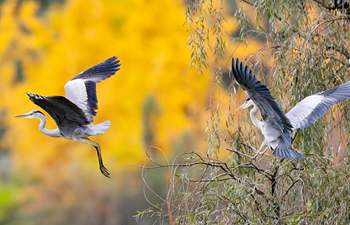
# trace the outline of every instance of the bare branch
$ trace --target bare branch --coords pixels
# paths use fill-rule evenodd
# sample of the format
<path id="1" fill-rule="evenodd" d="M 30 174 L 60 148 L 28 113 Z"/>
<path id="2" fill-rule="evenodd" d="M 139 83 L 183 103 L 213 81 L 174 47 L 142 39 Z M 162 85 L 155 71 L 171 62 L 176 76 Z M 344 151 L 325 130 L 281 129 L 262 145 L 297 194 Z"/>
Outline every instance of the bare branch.
<path id="1" fill-rule="evenodd" d="M 303 184 L 303 182 L 300 178 L 296 180 L 289 186 L 289 187 L 283 195 L 282 198 L 283 199 L 287 196 L 289 192 L 298 182 L 302 182 Z"/>

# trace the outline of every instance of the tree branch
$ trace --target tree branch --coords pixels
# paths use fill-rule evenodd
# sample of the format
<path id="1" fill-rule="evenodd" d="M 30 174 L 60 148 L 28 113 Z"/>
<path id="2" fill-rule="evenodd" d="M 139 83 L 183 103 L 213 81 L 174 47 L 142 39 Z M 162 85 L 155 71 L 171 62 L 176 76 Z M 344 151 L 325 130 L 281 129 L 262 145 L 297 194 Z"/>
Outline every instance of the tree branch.
<path id="1" fill-rule="evenodd" d="M 289 187 L 285 193 L 283 194 L 282 199 L 283 199 L 287 196 L 289 192 L 298 182 L 302 182 L 303 184 L 303 182 L 300 178 L 296 180 L 289 186 Z"/>
<path id="2" fill-rule="evenodd" d="M 328 10 L 333 10 L 334 8 L 334 7 L 326 5 L 323 1 L 317 0 L 312 0 L 315 2 L 320 6 Z"/>

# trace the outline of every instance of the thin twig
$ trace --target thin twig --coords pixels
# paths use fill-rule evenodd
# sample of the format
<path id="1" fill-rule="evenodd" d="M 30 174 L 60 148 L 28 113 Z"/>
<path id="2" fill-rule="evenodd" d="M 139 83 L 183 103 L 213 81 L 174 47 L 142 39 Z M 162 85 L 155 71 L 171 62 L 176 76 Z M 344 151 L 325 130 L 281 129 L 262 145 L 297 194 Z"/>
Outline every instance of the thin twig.
<path id="1" fill-rule="evenodd" d="M 289 187 L 285 193 L 283 194 L 282 199 L 284 199 L 288 194 L 291 189 L 299 182 L 303 182 L 300 178 L 296 180 L 289 186 Z"/>
<path id="2" fill-rule="evenodd" d="M 227 150 L 231 152 L 237 153 L 238 155 L 246 157 L 252 160 L 253 160 L 253 157 L 248 155 L 249 154 L 246 154 L 237 150 L 229 148 L 224 148 Z"/>
<path id="3" fill-rule="evenodd" d="M 271 180 L 273 176 L 274 175 L 260 168 L 253 163 L 251 162 L 247 164 L 244 164 L 240 165 L 237 167 L 247 168 L 251 168 L 256 170 L 259 174 L 263 175 L 269 179 L 271 182 Z"/>
<path id="4" fill-rule="evenodd" d="M 315 2 L 319 5 L 328 10 L 331 10 L 335 8 L 327 5 L 322 1 L 316 0 L 312 0 Z"/>

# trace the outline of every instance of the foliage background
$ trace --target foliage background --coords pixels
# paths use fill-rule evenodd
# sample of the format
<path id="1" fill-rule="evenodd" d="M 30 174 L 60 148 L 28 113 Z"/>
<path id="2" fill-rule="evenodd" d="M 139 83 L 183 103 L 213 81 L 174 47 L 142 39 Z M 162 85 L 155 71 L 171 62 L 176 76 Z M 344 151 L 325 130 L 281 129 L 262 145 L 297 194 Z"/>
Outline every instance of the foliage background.
<path id="1" fill-rule="evenodd" d="M 332 57 L 344 61 L 342 53 L 320 51 L 321 44 L 341 40 L 338 46 L 327 46 L 328 50 L 337 50 L 339 46 L 349 49 L 349 36 L 339 33 L 346 27 L 339 23 L 333 30 L 314 29 L 318 32 L 307 32 L 319 22 L 337 15 L 323 5 L 331 5 L 332 1 L 276 1 L 267 0 L 247 1 L 195 0 L 191 1 L 173 0 L 154 1 L 136 0 L 27 0 L 2 0 L 0 7 L 0 85 L 2 99 L 0 105 L 0 224 L 99 224 L 198 224 L 203 223 L 224 224 L 228 222 L 249 223 L 276 222 L 273 207 L 278 201 L 265 203 L 266 210 L 260 214 L 246 203 L 251 201 L 245 193 L 254 190 L 236 182 L 192 182 L 192 175 L 201 174 L 199 169 L 182 170 L 179 175 L 176 170 L 141 170 L 142 165 L 150 161 L 165 163 L 178 162 L 178 156 L 184 153 L 198 152 L 210 160 L 217 160 L 235 166 L 237 158 L 224 149 L 246 141 L 257 147 L 261 137 L 249 126 L 246 113 L 235 110 L 245 97 L 241 91 L 233 99 L 228 72 L 232 56 L 245 59 L 263 81 L 271 84 L 277 83 L 272 90 L 286 108 L 306 95 L 347 80 L 348 75 L 334 80 L 328 71 L 337 67 L 342 74 L 348 74 L 349 66 L 323 59 Z M 45 137 L 37 131 L 37 121 L 15 119 L 14 115 L 37 109 L 26 97 L 25 91 L 46 95 L 63 94 L 63 86 L 73 75 L 113 55 L 119 57 L 123 66 L 117 75 L 98 85 L 99 111 L 96 121 L 112 120 L 112 128 L 105 134 L 94 139 L 101 144 L 105 163 L 112 173 L 112 179 L 108 180 L 99 173 L 95 153 L 89 146 L 64 140 Z M 347 183 L 347 123 L 332 129 L 319 122 L 318 126 L 331 135 L 324 137 L 324 133 L 311 130 L 296 140 L 299 148 L 312 154 L 325 152 L 336 153 L 330 158 L 312 159 L 306 172 L 295 175 L 311 186 L 308 200 L 338 191 L 334 184 Z M 300 222 L 304 211 L 317 221 L 332 221 L 335 210 L 343 214 L 348 208 L 344 196 L 349 196 L 346 188 L 340 191 L 335 204 L 325 199 L 307 202 L 308 208 L 299 207 L 289 219 L 292 224 Z M 253 187 L 269 188 L 268 182 L 254 173 L 239 170 L 238 176 L 244 178 Z M 328 117 L 328 121 L 339 121 L 349 113 L 338 109 Z M 251 221 L 236 216 L 233 204 L 249 216 L 255 215 Z M 211 180 L 221 171 L 209 169 L 203 176 Z M 282 169 L 287 171 L 295 165 L 284 164 Z M 287 199 L 288 204 L 302 185 Z M 266 166 L 275 170 L 276 161 Z M 179 210 L 169 207 L 169 203 L 178 205 Z M 193 155 L 181 161 L 197 159 Z M 312 86 L 302 84 L 308 79 Z M 288 187 L 289 182 L 283 182 L 282 187 Z M 306 49 L 301 45 L 307 39 Z M 51 119 L 48 126 L 55 127 Z M 344 215 L 339 221 L 347 221 Z M 337 172 L 332 168 L 340 165 Z M 231 214 L 222 214 L 227 209 Z M 272 158 L 268 154 L 266 163 Z M 213 194 L 222 192 L 222 196 Z"/>
<path id="2" fill-rule="evenodd" d="M 0 32 L 1 78 L 1 125 L 2 129 L 1 152 L 2 178 L 0 190 L 0 224 L 135 224 L 134 213 L 146 206 L 139 177 L 139 169 L 145 159 L 145 151 L 153 151 L 153 145 L 167 152 L 188 145 L 197 145 L 197 140 L 191 135 L 204 124 L 199 118 L 204 111 L 209 81 L 208 76 L 201 76 L 189 67 L 189 52 L 186 46 L 186 33 L 183 4 L 179 1 L 169 1 L 153 2 L 136 0 L 116 1 L 75 0 L 71 1 L 4 1 L 1 5 Z M 95 139 L 101 144 L 106 165 L 112 172 L 113 178 L 108 180 L 101 176 L 98 170 L 95 152 L 87 146 L 64 140 L 47 138 L 37 131 L 37 121 L 15 120 L 14 115 L 37 109 L 25 96 L 26 91 L 47 95 L 63 94 L 63 87 L 66 81 L 79 72 L 113 55 L 120 58 L 122 67 L 115 77 L 99 85 L 98 92 L 100 110 L 96 121 L 111 119 L 113 126 L 106 134 Z M 55 127 L 53 122 L 49 121 L 48 127 Z"/>
<path id="3" fill-rule="evenodd" d="M 146 154 L 155 157 L 172 157 L 173 153 L 202 149 L 206 146 L 205 129 L 207 125 L 208 109 L 212 95 L 219 92 L 207 70 L 200 72 L 191 66 L 188 32 L 190 28 L 185 16 L 187 3 L 179 0 L 150 1 L 140 0 L 74 0 L 38 1 L 4 0 L 0 6 L 0 88 L 2 97 L 0 119 L 1 132 L 0 153 L 1 180 L 0 191 L 0 224 L 136 224 L 135 214 L 148 206 L 143 195 L 143 186 L 140 177 L 140 167 L 147 159 Z M 79 72 L 113 55 L 119 57 L 123 66 L 116 76 L 98 85 L 99 111 L 96 121 L 112 120 L 112 128 L 104 135 L 94 138 L 101 144 L 106 165 L 112 172 L 113 178 L 108 180 L 101 176 L 98 170 L 95 152 L 88 146 L 66 140 L 49 138 L 37 131 L 38 121 L 16 119 L 14 116 L 38 108 L 27 99 L 25 91 L 46 95 L 64 94 L 63 87 L 66 81 Z M 165 190 L 166 184 L 163 179 L 168 174 L 158 173 L 151 175 L 152 182 L 159 191 Z M 227 21 L 227 29 L 233 29 L 233 21 Z M 52 128 L 56 125 L 50 119 L 47 126 Z M 146 219 L 139 223 L 149 224 L 150 220 Z M 254 51 L 254 47 L 248 52 Z"/>
<path id="4" fill-rule="evenodd" d="M 170 164 L 155 162 L 149 169 L 161 169 L 168 168 L 172 174 L 168 191 L 163 207 L 167 211 L 159 216 L 161 223 L 164 218 L 172 224 L 348 224 L 350 220 L 349 213 L 349 190 L 348 186 L 349 170 L 348 152 L 349 148 L 349 103 L 345 102 L 334 107 L 320 120 L 311 127 L 297 133 L 293 146 L 304 152 L 306 159 L 296 162 L 277 159 L 268 154 L 260 160 L 254 161 L 246 155 L 252 155 L 261 142 L 261 136 L 250 123 L 248 113 L 239 113 L 237 109 L 242 91 L 238 91 L 228 73 L 219 71 L 228 67 L 226 59 L 240 55 L 229 47 L 242 44 L 263 43 L 259 50 L 245 58 L 245 64 L 249 66 L 263 83 L 266 83 L 285 111 L 306 96 L 337 85 L 349 80 L 350 59 L 349 48 L 350 28 L 349 24 L 350 6 L 347 1 L 309 0 L 301 1 L 241 0 L 239 1 L 191 1 L 188 7 L 187 17 L 193 30 L 189 33 L 195 44 L 190 45 L 192 53 L 192 61 L 200 68 L 211 67 L 229 95 L 237 92 L 233 99 L 223 104 L 224 97 L 216 99 L 210 108 L 211 112 L 207 128 L 208 140 L 207 152 L 196 152 L 184 154 L 178 157 Z M 221 21 L 228 20 L 233 13 L 240 29 L 227 33 Z M 153 206 L 149 210 L 149 214 L 161 211 Z M 231 151 L 230 157 L 224 154 Z"/>

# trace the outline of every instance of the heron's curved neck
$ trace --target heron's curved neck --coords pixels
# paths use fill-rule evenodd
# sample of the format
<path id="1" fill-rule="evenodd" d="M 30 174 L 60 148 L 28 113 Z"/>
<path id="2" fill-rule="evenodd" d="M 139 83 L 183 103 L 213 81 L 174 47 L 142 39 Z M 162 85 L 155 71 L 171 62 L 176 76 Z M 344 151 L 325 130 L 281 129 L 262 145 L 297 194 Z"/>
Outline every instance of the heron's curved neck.
<path id="1" fill-rule="evenodd" d="M 250 116 L 251 120 L 254 125 L 255 126 L 260 129 L 261 129 L 261 121 L 260 121 L 257 119 L 258 107 L 254 104 L 253 103 L 253 107 L 250 111 Z"/>
<path id="2" fill-rule="evenodd" d="M 59 137 L 61 136 L 59 130 L 57 129 L 48 129 L 45 127 L 46 123 L 46 118 L 45 116 L 40 114 L 36 117 L 40 120 L 39 126 L 39 130 L 43 133 L 49 136 L 54 137 Z"/>

